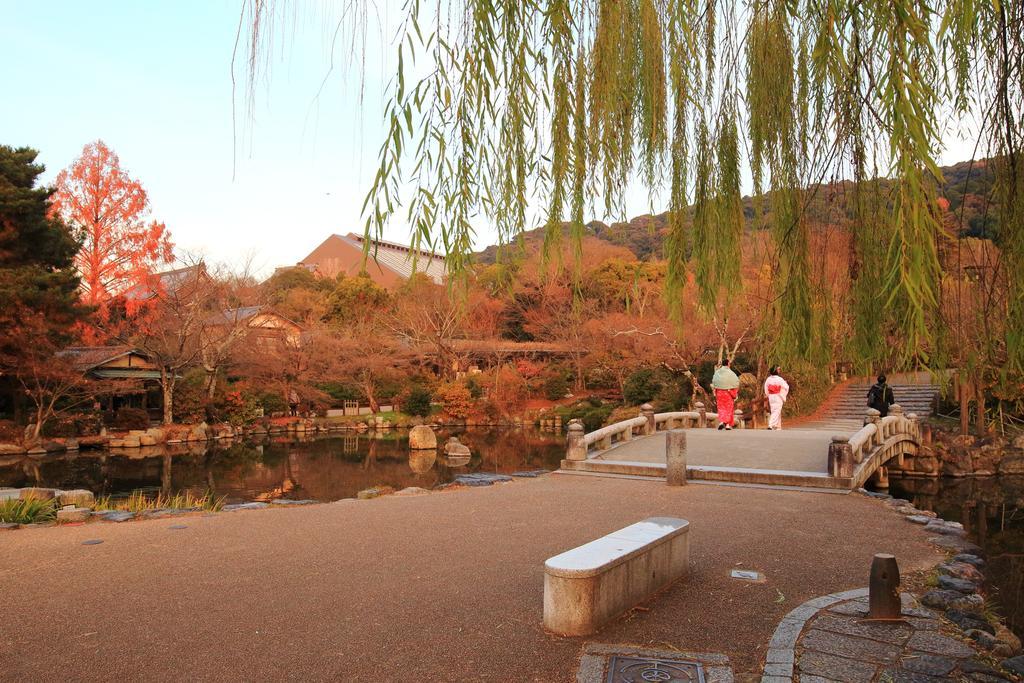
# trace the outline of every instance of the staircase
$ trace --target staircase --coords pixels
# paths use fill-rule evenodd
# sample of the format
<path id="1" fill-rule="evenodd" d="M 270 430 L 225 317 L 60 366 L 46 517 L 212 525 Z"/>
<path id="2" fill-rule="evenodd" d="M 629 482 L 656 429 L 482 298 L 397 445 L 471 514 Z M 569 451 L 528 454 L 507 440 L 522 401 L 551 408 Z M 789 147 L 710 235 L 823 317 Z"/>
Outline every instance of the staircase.
<path id="1" fill-rule="evenodd" d="M 872 383 L 865 381 L 855 381 L 836 388 L 818 413 L 806 423 L 800 425 L 801 428 L 830 429 L 855 429 L 863 424 L 866 409 L 867 393 Z M 905 414 L 914 413 L 921 417 L 933 415 L 939 393 L 939 387 L 925 383 L 904 383 L 898 382 L 889 382 L 896 402 L 903 408 Z"/>

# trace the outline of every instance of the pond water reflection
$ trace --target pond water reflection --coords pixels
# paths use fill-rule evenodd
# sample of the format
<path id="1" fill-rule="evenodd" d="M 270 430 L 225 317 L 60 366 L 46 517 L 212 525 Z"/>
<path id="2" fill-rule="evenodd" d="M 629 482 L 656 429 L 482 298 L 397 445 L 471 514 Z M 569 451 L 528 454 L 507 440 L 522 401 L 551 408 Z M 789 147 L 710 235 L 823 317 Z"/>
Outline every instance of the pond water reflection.
<path id="1" fill-rule="evenodd" d="M 998 612 L 1007 619 L 1008 627 L 1024 639 L 1024 476 L 1000 476 L 977 478 L 902 479 L 891 478 L 889 492 L 894 496 L 909 500 L 917 507 L 935 512 L 944 519 L 961 522 L 974 542 L 983 548 L 987 563 L 985 571 L 986 579 L 998 605 Z"/>
<path id="2" fill-rule="evenodd" d="M 524 470 L 557 469 L 564 452 L 564 437 L 526 429 L 439 431 L 438 443 L 455 434 L 473 453 L 469 459 L 448 460 L 441 452 L 410 453 L 406 431 L 305 438 L 271 437 L 256 441 L 215 442 L 115 451 L 91 451 L 38 458 L 20 457 L 0 464 L 0 487 L 34 486 L 89 489 L 98 495 L 118 495 L 141 489 L 161 490 L 166 493 L 211 491 L 231 502 L 284 498 L 328 501 L 354 497 L 359 490 L 381 485 L 398 489 L 413 486 L 427 488 L 452 481 L 456 475 L 471 472 L 511 473 Z"/>

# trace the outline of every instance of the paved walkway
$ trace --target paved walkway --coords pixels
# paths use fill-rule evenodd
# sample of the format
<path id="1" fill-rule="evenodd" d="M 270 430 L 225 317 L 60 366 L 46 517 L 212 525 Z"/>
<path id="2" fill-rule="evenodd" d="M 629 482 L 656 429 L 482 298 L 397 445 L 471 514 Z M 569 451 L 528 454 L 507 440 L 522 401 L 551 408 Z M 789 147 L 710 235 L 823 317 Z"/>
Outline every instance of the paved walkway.
<path id="1" fill-rule="evenodd" d="M 721 431 L 709 429 L 687 429 L 687 465 L 780 470 L 826 473 L 828 448 L 834 431 L 792 429 L 779 431 L 759 430 L 741 430 Z M 622 443 L 596 456 L 595 459 L 604 460 L 665 463 L 665 432 L 660 432 L 653 435 Z"/>
<path id="2" fill-rule="evenodd" d="M 648 516 L 678 516 L 691 520 L 691 576 L 608 626 L 590 641 L 727 654 L 737 672 L 757 672 L 777 623 L 793 607 L 815 596 L 864 586 L 873 552 L 897 552 L 903 574 L 934 564 L 938 555 L 919 527 L 904 522 L 870 498 L 751 488 L 700 486 L 671 488 L 648 481 L 553 475 L 491 487 L 274 510 L 245 511 L 136 522 L 0 532 L 0 583 L 4 598 L 4 618 L 0 622 L 0 680 L 234 680 L 277 679 L 371 681 L 392 678 L 407 680 L 570 681 L 586 641 L 549 635 L 542 630 L 543 560 Z M 734 568 L 753 568 L 767 575 L 763 584 L 728 578 Z M 81 545 L 86 539 L 102 539 L 102 545 Z"/>

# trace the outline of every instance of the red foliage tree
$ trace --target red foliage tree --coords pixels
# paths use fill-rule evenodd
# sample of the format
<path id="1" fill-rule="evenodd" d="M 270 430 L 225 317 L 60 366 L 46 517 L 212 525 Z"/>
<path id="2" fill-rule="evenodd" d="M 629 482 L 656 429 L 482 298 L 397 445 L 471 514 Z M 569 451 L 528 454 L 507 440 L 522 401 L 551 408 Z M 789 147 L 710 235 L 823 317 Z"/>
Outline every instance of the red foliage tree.
<path id="1" fill-rule="evenodd" d="M 82 244 L 75 260 L 81 279 L 82 298 L 85 303 L 102 307 L 112 298 L 134 287 L 160 265 L 173 262 L 173 246 L 164 222 L 146 221 L 150 210 L 147 191 L 121 167 L 118 156 L 101 140 L 85 145 L 80 157 L 57 176 L 54 208 Z"/>

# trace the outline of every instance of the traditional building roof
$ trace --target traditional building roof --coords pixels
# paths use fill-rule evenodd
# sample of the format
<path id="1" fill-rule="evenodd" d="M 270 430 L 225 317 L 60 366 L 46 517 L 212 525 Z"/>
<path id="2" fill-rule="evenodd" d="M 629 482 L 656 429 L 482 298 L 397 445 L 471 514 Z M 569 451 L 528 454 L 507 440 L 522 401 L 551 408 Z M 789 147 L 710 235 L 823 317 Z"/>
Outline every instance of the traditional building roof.
<path id="1" fill-rule="evenodd" d="M 151 274 L 146 281 L 136 285 L 124 293 L 124 297 L 129 300 L 144 300 L 152 298 L 159 292 L 174 293 L 185 285 L 194 282 L 207 275 L 204 263 L 200 263 L 195 265 Z"/>
<path id="2" fill-rule="evenodd" d="M 112 345 L 108 346 L 94 346 L 70 347 L 58 352 L 57 356 L 69 359 L 74 367 L 82 373 L 105 379 L 155 379 L 160 377 L 159 371 L 150 361 L 148 356 L 136 348 L 126 345 Z"/>
<path id="3" fill-rule="evenodd" d="M 296 266 L 309 269 L 331 279 L 343 272 L 349 275 L 356 275 L 364 269 L 377 284 L 384 286 L 393 286 L 411 277 L 414 272 L 424 274 L 440 285 L 445 277 L 445 260 L 443 256 L 382 240 L 370 240 L 368 246 L 364 236 L 353 233 L 346 235 L 331 235 Z M 364 263 L 364 247 L 369 253 Z"/>

